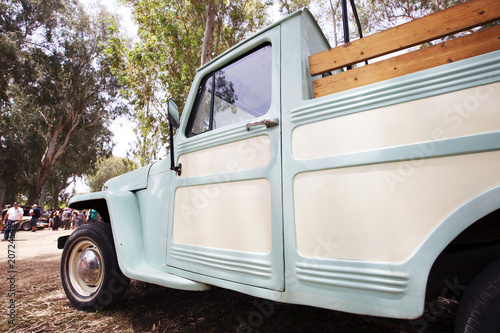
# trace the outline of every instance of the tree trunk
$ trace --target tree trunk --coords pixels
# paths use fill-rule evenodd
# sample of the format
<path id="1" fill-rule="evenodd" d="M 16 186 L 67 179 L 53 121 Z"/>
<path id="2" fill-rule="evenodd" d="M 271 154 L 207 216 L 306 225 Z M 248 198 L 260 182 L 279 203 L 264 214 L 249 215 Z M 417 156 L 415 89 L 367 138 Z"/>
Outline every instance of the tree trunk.
<path id="1" fill-rule="evenodd" d="M 31 186 L 30 192 L 28 198 L 27 205 L 31 205 L 35 204 L 43 186 L 45 183 L 49 175 L 51 169 L 56 160 L 64 150 L 66 146 L 65 144 L 58 148 L 57 147 L 57 142 L 63 130 L 64 126 L 62 118 L 60 118 L 57 125 L 52 128 L 50 135 L 49 141 L 46 149 L 41 161 L 40 168 L 37 176 L 34 182 Z M 72 133 L 70 133 L 65 136 L 68 136 Z"/>
<path id="2" fill-rule="evenodd" d="M 329 0 L 332 13 L 333 28 L 334 38 L 334 47 L 338 46 L 337 38 L 336 25 L 336 19 L 335 17 L 336 11 L 333 6 L 332 0 Z"/>
<path id="3" fill-rule="evenodd" d="M 45 183 L 49 175 L 51 169 L 54 162 L 52 161 L 42 160 L 42 164 L 39 172 L 37 177 L 35 181 L 31 186 L 31 190 L 28 196 L 27 205 L 31 205 L 35 204 L 41 192 L 41 190 Z"/>
<path id="4" fill-rule="evenodd" d="M 0 184 L 0 210 L 3 209 L 4 205 L 3 206 L 3 202 L 5 195 L 6 189 L 6 185 L 1 183 Z"/>
<path id="5" fill-rule="evenodd" d="M 206 6 L 206 22 L 204 35 L 202 49 L 201 62 L 201 66 L 211 60 L 211 55 L 213 36 L 215 25 L 215 17 L 216 13 L 214 4 L 210 1 Z"/>
<path id="6" fill-rule="evenodd" d="M 47 186 L 45 183 L 42 188 L 42 192 L 41 192 L 38 205 L 42 210 L 44 209 L 44 205 L 46 193 Z"/>
<path id="7" fill-rule="evenodd" d="M 46 149 L 41 161 L 40 169 L 36 179 L 31 188 L 28 198 L 27 204 L 32 205 L 36 202 L 55 162 L 63 153 L 67 147 L 70 139 L 73 134 L 76 133 L 76 129 L 80 122 L 78 117 L 69 117 L 64 120 L 62 116 L 60 116 L 56 125 L 51 129 L 49 141 Z M 63 136 L 63 129 L 68 123 L 71 127 L 68 132 Z M 58 142 L 60 138 L 64 138 L 63 143 L 58 146 Z"/>

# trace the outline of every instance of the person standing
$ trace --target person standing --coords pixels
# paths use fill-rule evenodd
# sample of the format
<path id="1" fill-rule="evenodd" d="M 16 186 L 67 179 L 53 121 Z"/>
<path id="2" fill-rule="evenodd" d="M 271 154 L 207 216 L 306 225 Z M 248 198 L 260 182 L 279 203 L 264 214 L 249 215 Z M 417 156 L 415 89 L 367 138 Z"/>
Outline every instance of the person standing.
<path id="1" fill-rule="evenodd" d="M 71 210 L 70 212 L 69 208 L 65 208 L 62 217 L 64 225 L 64 230 L 70 230 L 71 214 Z"/>
<path id="2" fill-rule="evenodd" d="M 62 209 L 60 208 L 56 210 L 54 216 L 54 223 L 53 230 L 55 231 L 59 230 L 58 229 L 61 225 L 61 221 Z"/>
<path id="3" fill-rule="evenodd" d="M 93 209 L 91 209 L 89 213 L 88 219 L 89 221 L 89 223 L 93 223 L 97 222 L 98 216 L 98 212 Z"/>
<path id="4" fill-rule="evenodd" d="M 54 232 L 56 229 L 55 224 L 55 220 L 56 210 L 55 210 L 51 212 L 49 216 L 49 228 L 51 228 Z"/>
<path id="5" fill-rule="evenodd" d="M 12 232 L 11 237 L 11 241 L 14 238 L 16 229 L 17 229 L 17 224 L 23 217 L 23 209 L 20 208 L 18 202 L 15 202 L 13 207 L 9 208 L 4 218 L 4 222 L 6 226 L 4 237 L 2 241 L 6 241 L 8 240 L 9 232 Z"/>
<path id="6" fill-rule="evenodd" d="M 75 210 L 73 210 L 71 217 L 71 228 L 72 230 L 76 229 L 76 226 L 78 218 L 78 212 Z"/>
<path id="7" fill-rule="evenodd" d="M 86 218 L 85 213 L 84 211 L 80 211 L 78 214 L 77 221 L 77 227 L 80 227 L 84 222 Z"/>
<path id="8" fill-rule="evenodd" d="M 37 223 L 41 215 L 40 209 L 38 208 L 36 204 L 35 204 L 31 207 L 33 208 L 30 211 L 31 219 L 30 223 L 31 221 L 32 232 L 34 232 L 36 231 Z"/>

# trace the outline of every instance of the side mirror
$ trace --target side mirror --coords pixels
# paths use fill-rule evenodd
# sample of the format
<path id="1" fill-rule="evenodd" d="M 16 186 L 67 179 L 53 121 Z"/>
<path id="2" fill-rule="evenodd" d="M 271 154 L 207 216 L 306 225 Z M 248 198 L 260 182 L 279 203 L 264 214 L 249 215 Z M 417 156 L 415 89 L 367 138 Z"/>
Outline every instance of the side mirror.
<path id="1" fill-rule="evenodd" d="M 178 128 L 179 128 L 180 122 L 179 112 L 178 107 L 175 102 L 171 99 L 168 99 L 168 118 L 169 122 L 173 127 Z"/>
<path id="2" fill-rule="evenodd" d="M 169 99 L 167 108 L 169 125 L 170 148 L 171 170 L 175 171 L 178 176 L 182 175 L 181 174 L 182 165 L 180 164 L 176 166 L 175 164 L 174 149 L 174 144 L 173 127 L 178 128 L 180 124 L 178 107 L 175 102 L 171 99 Z"/>

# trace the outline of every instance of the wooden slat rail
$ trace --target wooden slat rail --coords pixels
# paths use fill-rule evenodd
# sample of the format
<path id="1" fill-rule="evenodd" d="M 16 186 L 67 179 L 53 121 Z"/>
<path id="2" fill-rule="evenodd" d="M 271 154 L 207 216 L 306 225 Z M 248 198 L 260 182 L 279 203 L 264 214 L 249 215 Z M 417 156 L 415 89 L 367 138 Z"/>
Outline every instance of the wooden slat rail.
<path id="1" fill-rule="evenodd" d="M 367 37 L 342 46 L 313 55 L 309 58 L 311 75 L 316 75 L 407 48 L 416 45 L 446 36 L 500 19 L 500 0 L 473 0 L 402 25 Z M 314 98 L 319 97 L 389 79 L 427 69 L 490 52 L 500 50 L 500 25 L 485 30 L 382 61 L 326 77 L 313 82 Z"/>
<path id="2" fill-rule="evenodd" d="M 313 82 L 313 89 L 315 98 L 335 93 L 393 78 L 442 65 L 452 62 L 495 51 L 500 49 L 500 26 L 496 26 L 491 28 L 413 52 L 408 53 L 372 64 L 336 74 L 317 80 Z"/>
<path id="3" fill-rule="evenodd" d="M 371 59 L 447 36 L 498 20 L 500 15 L 500 0 L 472 0 L 404 24 L 332 49 L 324 51 L 309 57 L 311 75 L 314 76 Z"/>

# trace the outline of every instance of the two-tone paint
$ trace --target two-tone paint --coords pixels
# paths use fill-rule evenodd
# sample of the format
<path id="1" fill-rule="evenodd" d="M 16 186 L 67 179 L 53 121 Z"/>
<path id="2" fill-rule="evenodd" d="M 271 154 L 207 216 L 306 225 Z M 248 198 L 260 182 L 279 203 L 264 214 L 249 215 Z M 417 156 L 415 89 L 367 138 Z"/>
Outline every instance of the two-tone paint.
<path id="1" fill-rule="evenodd" d="M 111 224 L 120 268 L 130 278 L 181 289 L 204 290 L 213 285 L 276 301 L 310 305 L 362 314 L 399 318 L 416 318 L 422 314 L 428 274 L 438 255 L 456 236 L 483 216 L 500 208 L 500 52 L 495 52 L 317 99 L 312 98 L 312 81 L 318 79 L 309 75 L 308 56 L 330 47 L 310 12 L 303 10 L 267 28 L 231 49 L 198 70 L 174 140 L 176 162 L 183 164 L 180 176 L 171 171 L 169 158 L 107 182 L 104 191 L 73 197 L 70 206 L 77 208 L 98 207 Z M 204 76 L 266 43 L 272 46 L 271 106 L 262 119 L 278 119 L 280 125 L 246 127 L 248 122 L 241 122 L 189 137 L 185 134 L 189 116 L 194 106 L 196 94 Z"/>

